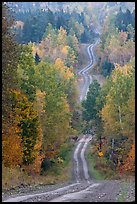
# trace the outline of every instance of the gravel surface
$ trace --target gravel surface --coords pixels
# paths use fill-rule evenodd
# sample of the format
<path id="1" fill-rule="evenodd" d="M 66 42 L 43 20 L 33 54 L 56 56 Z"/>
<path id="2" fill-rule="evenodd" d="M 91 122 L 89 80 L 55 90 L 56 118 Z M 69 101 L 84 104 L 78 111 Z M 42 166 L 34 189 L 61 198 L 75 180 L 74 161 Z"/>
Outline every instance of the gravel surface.
<path id="1" fill-rule="evenodd" d="M 25 187 L 20 187 L 15 189 L 11 189 L 2 193 L 2 200 L 5 200 L 9 198 L 10 197 L 14 197 L 18 196 L 29 195 L 31 193 L 35 194 L 36 193 L 41 193 L 50 191 L 54 190 L 58 188 L 64 187 L 64 186 L 72 184 L 71 180 L 70 182 L 63 183 L 54 185 L 36 185 Z"/>
<path id="2" fill-rule="evenodd" d="M 36 195 L 28 199 L 26 196 L 25 200 L 17 200 L 14 202 L 67 202 L 131 202 L 135 201 L 135 183 L 134 181 L 130 182 L 127 182 L 119 180 L 107 180 L 103 181 L 100 181 L 96 182 L 90 181 L 90 183 L 84 182 L 84 181 L 80 183 L 66 184 L 50 186 L 41 186 L 41 188 L 36 187 L 32 194 L 29 188 L 28 196 L 29 195 Z M 17 196 L 22 195 L 28 195 L 23 191 Z M 13 202 L 15 200 L 9 200 L 9 202 Z M 20 199 L 20 197 L 17 198 Z M 16 195 L 12 196 L 13 197 Z"/>

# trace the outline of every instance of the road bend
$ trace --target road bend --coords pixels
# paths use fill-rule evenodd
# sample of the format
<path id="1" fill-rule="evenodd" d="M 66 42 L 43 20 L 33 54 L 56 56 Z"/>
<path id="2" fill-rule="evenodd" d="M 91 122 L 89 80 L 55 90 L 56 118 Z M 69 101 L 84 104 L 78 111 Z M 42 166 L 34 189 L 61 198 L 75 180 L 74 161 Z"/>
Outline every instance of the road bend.
<path id="1" fill-rule="evenodd" d="M 89 73 L 89 70 L 91 70 L 93 66 L 94 65 L 96 60 L 95 57 L 93 50 L 95 46 L 99 43 L 99 39 L 97 39 L 97 41 L 93 44 L 92 44 L 87 47 L 87 51 L 90 61 L 90 63 L 85 67 L 78 72 L 78 75 L 82 77 L 84 81 L 84 83 L 82 89 L 80 93 L 80 97 L 79 102 L 81 102 L 81 101 L 86 99 L 87 94 L 89 87 L 89 86 L 92 82 L 92 77 Z"/>

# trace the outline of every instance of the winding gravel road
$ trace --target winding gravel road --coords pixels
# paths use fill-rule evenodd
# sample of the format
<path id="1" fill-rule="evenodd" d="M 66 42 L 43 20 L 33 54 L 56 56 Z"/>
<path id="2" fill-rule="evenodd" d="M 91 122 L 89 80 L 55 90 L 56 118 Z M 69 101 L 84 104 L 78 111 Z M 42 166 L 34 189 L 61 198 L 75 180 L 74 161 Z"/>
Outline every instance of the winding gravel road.
<path id="1" fill-rule="evenodd" d="M 14 196 L 4 199 L 3 198 L 3 202 L 117 202 L 119 198 L 122 194 L 123 185 L 120 180 L 114 180 L 96 181 L 93 179 L 91 179 L 89 175 L 87 163 L 85 159 L 85 152 L 87 147 L 92 141 L 94 134 L 88 134 L 82 136 L 77 142 L 75 150 L 73 156 L 73 167 L 72 180 L 68 184 L 64 184 L 61 186 L 55 185 L 51 188 L 46 186 L 39 190 L 36 190 L 31 193 L 27 192 L 17 196 L 18 195 Z M 96 46 L 99 41 L 99 38 L 95 44 L 89 45 L 87 49 L 88 54 L 90 59 L 90 64 L 81 70 L 77 73 L 82 76 L 84 80 L 84 83 L 80 93 L 80 102 L 85 99 L 87 94 L 89 85 L 92 81 L 92 77 L 88 73 L 90 69 L 91 69 L 95 62 L 95 57 L 92 49 Z M 134 194 L 130 200 L 134 200 Z"/>
<path id="2" fill-rule="evenodd" d="M 94 43 L 96 44 L 92 44 L 87 47 L 87 52 L 89 56 L 90 62 L 88 65 L 78 72 L 79 75 L 82 76 L 83 80 L 84 78 L 84 82 L 81 90 L 80 91 L 80 102 L 85 99 L 86 99 L 87 93 L 89 89 L 89 86 L 92 82 L 92 77 L 89 73 L 89 70 L 93 68 L 92 67 L 95 63 L 95 56 L 93 50 L 94 47 L 99 43 L 100 39 L 99 39 Z"/>

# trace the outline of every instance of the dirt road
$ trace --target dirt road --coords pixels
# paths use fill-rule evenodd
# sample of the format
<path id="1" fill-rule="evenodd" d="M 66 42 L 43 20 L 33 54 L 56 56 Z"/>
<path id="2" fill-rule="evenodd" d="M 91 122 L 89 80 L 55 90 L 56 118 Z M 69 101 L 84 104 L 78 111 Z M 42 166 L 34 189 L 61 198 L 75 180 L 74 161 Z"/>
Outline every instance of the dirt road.
<path id="1" fill-rule="evenodd" d="M 86 161 L 84 155 L 85 157 L 85 151 L 87 147 L 87 146 L 92 140 L 93 136 L 91 135 L 83 135 L 83 137 L 78 141 L 73 155 L 74 169 L 72 180 L 69 184 L 64 184 L 61 186 L 56 185 L 52 187 L 48 188 L 48 186 L 46 186 L 38 190 L 38 189 L 30 193 L 29 188 L 27 193 L 22 193 L 22 195 L 18 196 L 17 195 L 4 200 L 3 202 L 108 202 L 129 201 L 133 201 L 135 198 L 135 190 L 134 192 L 135 187 L 133 183 L 129 184 L 122 182 L 124 181 L 118 180 L 106 180 L 96 181 L 92 178 L 90 178 Z M 125 185 L 127 185 L 127 188 L 125 188 Z"/>
<path id="2" fill-rule="evenodd" d="M 83 82 L 81 83 L 80 90 L 80 102 L 85 99 L 86 99 L 87 91 L 88 93 L 89 86 L 92 82 L 92 80 L 93 80 L 91 75 L 89 74 L 89 70 L 91 70 L 96 60 L 95 57 L 93 50 L 94 47 L 99 43 L 99 39 L 97 39 L 95 43 L 88 46 L 87 49 L 87 53 L 89 56 L 89 64 L 79 71 L 78 74 L 81 78 L 82 76 Z"/>

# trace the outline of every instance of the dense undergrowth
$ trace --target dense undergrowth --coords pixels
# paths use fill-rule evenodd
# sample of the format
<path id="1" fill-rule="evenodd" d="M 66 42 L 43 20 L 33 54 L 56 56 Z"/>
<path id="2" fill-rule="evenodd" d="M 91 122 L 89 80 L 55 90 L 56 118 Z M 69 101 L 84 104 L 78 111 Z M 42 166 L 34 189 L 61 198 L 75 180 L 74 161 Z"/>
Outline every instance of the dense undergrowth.
<path id="1" fill-rule="evenodd" d="M 71 179 L 71 173 L 72 161 L 71 159 L 74 146 L 73 142 L 63 143 L 61 150 L 60 151 L 59 157 L 56 160 L 52 161 L 52 166 L 49 166 L 46 170 L 41 173 L 41 175 L 37 174 L 33 175 L 29 175 L 23 168 L 17 167 L 12 169 L 4 166 L 3 164 L 2 168 L 2 187 L 3 191 L 6 191 L 12 189 L 17 189 L 20 187 L 25 187 L 35 185 L 50 185 L 57 184 L 63 182 L 65 182 Z"/>

